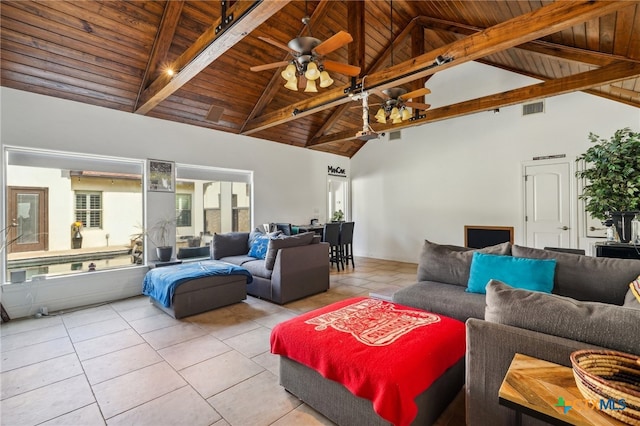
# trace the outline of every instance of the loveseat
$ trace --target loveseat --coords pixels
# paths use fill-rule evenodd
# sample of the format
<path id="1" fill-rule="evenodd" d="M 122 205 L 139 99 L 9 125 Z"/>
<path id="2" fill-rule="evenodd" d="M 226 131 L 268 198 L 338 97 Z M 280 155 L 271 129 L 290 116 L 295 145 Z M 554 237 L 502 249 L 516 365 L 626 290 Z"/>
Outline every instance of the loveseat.
<path id="1" fill-rule="evenodd" d="M 247 285 L 247 293 L 253 296 L 269 300 L 278 304 L 282 304 L 329 290 L 329 271 L 328 244 L 322 242 L 311 232 L 288 236 L 279 233 L 263 234 L 256 230 L 252 232 L 235 232 L 223 234 L 214 234 L 211 244 L 211 257 L 246 268 L 253 276 L 253 282 Z"/>
<path id="2" fill-rule="evenodd" d="M 606 348 L 640 355 L 640 304 L 631 293 L 628 285 L 640 275 L 640 260 L 600 258 L 530 248 L 506 243 L 477 251 L 527 259 L 555 259 L 555 270 L 551 294 L 515 288 L 519 283 L 506 284 L 497 280 L 489 280 L 485 295 L 466 291 L 472 269 L 473 251 L 462 247 L 440 245 L 425 241 L 419 260 L 418 282 L 395 293 L 393 301 L 466 321 L 467 336 L 465 385 L 467 425 L 507 425 L 515 423 L 513 410 L 499 405 L 498 390 L 515 353 L 520 353 L 570 367 L 570 353 L 579 349 L 592 348 Z M 546 424 L 525 415 L 523 425 Z"/>

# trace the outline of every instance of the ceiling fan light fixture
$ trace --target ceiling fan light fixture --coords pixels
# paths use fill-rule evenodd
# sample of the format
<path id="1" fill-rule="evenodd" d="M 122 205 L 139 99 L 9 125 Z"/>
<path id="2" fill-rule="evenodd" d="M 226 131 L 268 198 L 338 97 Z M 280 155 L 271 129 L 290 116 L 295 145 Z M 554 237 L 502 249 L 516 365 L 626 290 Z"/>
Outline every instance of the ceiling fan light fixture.
<path id="1" fill-rule="evenodd" d="M 407 108 L 403 108 L 401 114 L 401 119 L 404 121 L 406 121 L 410 119 L 411 118 L 411 114 Z"/>
<path id="2" fill-rule="evenodd" d="M 394 120 L 394 124 L 396 119 L 401 119 L 401 116 L 399 111 L 397 107 L 393 107 L 389 116 L 390 119 Z"/>
<path id="3" fill-rule="evenodd" d="M 315 80 L 319 78 L 321 73 L 320 72 L 316 63 L 312 61 L 307 64 L 307 68 L 304 75 L 307 80 Z"/>
<path id="4" fill-rule="evenodd" d="M 402 119 L 399 117 L 392 119 L 392 124 L 398 124 L 402 123 Z"/>
<path id="5" fill-rule="evenodd" d="M 317 92 L 317 88 L 316 85 L 315 80 L 309 79 L 308 78 L 307 83 L 304 92 Z"/>
<path id="6" fill-rule="evenodd" d="M 320 84 L 319 84 L 321 88 L 325 88 L 331 86 L 334 82 L 334 80 L 332 79 L 327 71 L 322 71 L 319 76 L 320 80 Z"/>
<path id="7" fill-rule="evenodd" d="M 386 122 L 386 114 L 384 108 L 380 108 L 377 112 L 375 116 L 375 120 L 376 119 L 378 123 L 385 124 Z"/>
<path id="8" fill-rule="evenodd" d="M 287 80 L 287 83 L 283 86 L 286 88 L 293 91 L 298 91 L 298 84 L 297 79 L 295 76 L 292 78 Z"/>
<path id="9" fill-rule="evenodd" d="M 297 70 L 296 66 L 292 63 L 290 63 L 281 73 L 282 78 L 288 81 L 296 77 Z"/>

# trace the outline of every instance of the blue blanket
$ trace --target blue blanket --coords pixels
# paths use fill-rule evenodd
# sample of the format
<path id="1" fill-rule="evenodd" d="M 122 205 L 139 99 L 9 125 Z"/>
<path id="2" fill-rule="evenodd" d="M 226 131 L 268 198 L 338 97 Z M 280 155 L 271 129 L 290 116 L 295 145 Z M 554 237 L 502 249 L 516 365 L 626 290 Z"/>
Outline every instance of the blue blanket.
<path id="1" fill-rule="evenodd" d="M 215 260 L 204 260 L 206 261 L 191 262 L 178 265 L 163 267 L 152 269 L 146 273 L 143 283 L 143 294 L 151 297 L 161 303 L 166 307 L 170 307 L 175 291 L 176 287 L 185 282 L 198 278 L 209 276 L 236 275 L 245 275 L 247 278 L 247 285 L 253 281 L 251 273 L 245 268 L 224 262 Z"/>

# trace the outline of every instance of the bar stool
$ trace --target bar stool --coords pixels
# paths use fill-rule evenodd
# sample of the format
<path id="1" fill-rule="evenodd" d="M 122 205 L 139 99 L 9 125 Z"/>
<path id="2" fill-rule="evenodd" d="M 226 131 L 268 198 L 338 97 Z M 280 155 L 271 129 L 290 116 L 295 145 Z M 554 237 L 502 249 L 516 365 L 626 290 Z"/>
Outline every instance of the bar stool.
<path id="1" fill-rule="evenodd" d="M 340 241 L 340 223 L 328 223 L 324 225 L 323 236 L 323 242 L 329 243 L 329 259 L 331 264 L 335 263 L 338 271 L 342 265 L 342 270 L 344 267 L 341 254 Z"/>
<path id="2" fill-rule="evenodd" d="M 352 265 L 355 269 L 353 253 L 352 252 L 352 247 L 354 227 L 354 222 L 343 222 L 340 226 L 340 241 L 341 257 L 344 262 L 348 267 L 349 260 L 351 260 Z"/>

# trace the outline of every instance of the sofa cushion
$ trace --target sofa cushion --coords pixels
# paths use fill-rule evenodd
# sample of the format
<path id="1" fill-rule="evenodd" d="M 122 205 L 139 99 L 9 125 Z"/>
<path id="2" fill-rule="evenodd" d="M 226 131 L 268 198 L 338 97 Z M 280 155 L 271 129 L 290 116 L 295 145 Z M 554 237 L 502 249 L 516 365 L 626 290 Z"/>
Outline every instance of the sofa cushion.
<path id="1" fill-rule="evenodd" d="M 585 302 L 562 296 L 513 288 L 493 279 L 487 287 L 485 320 L 526 329 L 621 351 L 640 354 L 640 333 L 636 333 L 640 318 L 640 310 L 596 302 Z"/>
<path id="2" fill-rule="evenodd" d="M 508 242 L 476 250 L 468 248 L 448 245 L 441 245 L 425 240 L 422 249 L 420 256 L 417 277 L 418 281 L 432 281 L 446 283 L 466 287 L 468 282 L 472 256 L 475 251 L 492 254 L 509 255 L 511 246 Z"/>
<path id="3" fill-rule="evenodd" d="M 393 293 L 393 301 L 405 305 L 464 321 L 471 317 L 480 319 L 484 319 L 485 309 L 485 296 L 481 294 L 470 293 L 466 292 L 464 287 L 444 283 L 423 281 L 401 289 Z"/>
<path id="4" fill-rule="evenodd" d="M 640 275 L 636 279 L 629 284 L 629 289 L 627 292 L 623 306 L 638 309 L 640 309 Z"/>
<path id="5" fill-rule="evenodd" d="M 211 257 L 216 260 L 218 260 L 224 257 L 245 254 L 248 252 L 248 238 L 249 234 L 245 232 L 233 232 L 229 233 L 221 234 L 214 233 L 213 239 L 211 245 Z"/>
<path id="6" fill-rule="evenodd" d="M 265 234 L 256 237 L 251 244 L 249 249 L 248 256 L 253 257 L 257 259 L 265 259 L 270 240 L 270 236 Z"/>
<path id="7" fill-rule="evenodd" d="M 491 279 L 499 280 L 513 287 L 549 293 L 553 290 L 556 263 L 556 259 L 534 259 L 495 255 L 476 252 L 473 254 L 468 285 L 466 291 L 476 293 L 484 294 L 486 286 Z"/>
<path id="8" fill-rule="evenodd" d="M 557 259 L 557 265 L 553 293 L 585 301 L 595 301 L 622 305 L 630 282 L 640 274 L 640 261 L 633 259 L 603 258 L 577 255 L 531 248 L 514 245 L 512 249 L 512 255 L 518 257 L 545 259 Z"/>
<path id="9" fill-rule="evenodd" d="M 290 236 L 284 235 L 279 235 L 270 239 L 265 259 L 265 266 L 268 270 L 272 270 L 275 264 L 275 260 L 279 249 L 302 246 L 311 244 L 314 236 L 314 232 L 307 232 Z"/>
<path id="10" fill-rule="evenodd" d="M 241 266 L 243 266 L 245 263 L 250 262 L 257 260 L 256 258 L 251 257 L 246 254 L 241 255 L 231 256 L 230 256 L 219 259 L 219 260 L 236 265 Z"/>
<path id="11" fill-rule="evenodd" d="M 265 262 L 262 260 L 252 260 L 254 261 L 249 261 L 242 264 L 242 266 L 248 270 L 254 277 L 259 277 L 270 280 L 272 276 L 273 271 L 265 268 Z"/>

